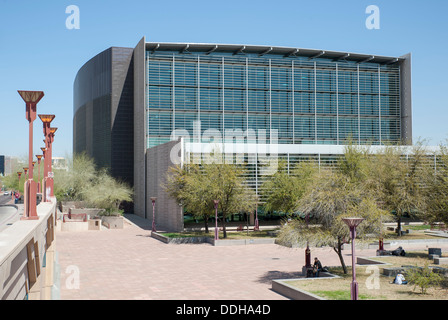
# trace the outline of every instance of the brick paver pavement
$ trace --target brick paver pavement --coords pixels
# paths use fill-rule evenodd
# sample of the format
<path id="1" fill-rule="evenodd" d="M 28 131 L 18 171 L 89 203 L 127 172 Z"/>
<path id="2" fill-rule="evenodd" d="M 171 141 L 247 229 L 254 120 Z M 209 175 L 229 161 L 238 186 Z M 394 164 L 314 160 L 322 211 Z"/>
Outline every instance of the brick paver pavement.
<path id="1" fill-rule="evenodd" d="M 271 279 L 299 278 L 304 260 L 304 250 L 288 248 L 272 244 L 268 245 L 255 245 L 215 247 L 209 244 L 165 244 L 150 237 L 149 228 L 141 228 L 134 224 L 125 223 L 125 229 L 77 232 L 56 232 L 56 251 L 58 255 L 60 271 L 60 299 L 155 299 L 172 300 L 189 299 L 206 300 L 210 299 L 237 300 L 287 299 L 271 290 Z M 324 266 L 339 265 L 338 257 L 331 248 L 313 248 L 312 257 L 318 256 Z M 360 254 L 370 256 L 375 255 L 375 250 L 361 250 Z M 346 262 L 350 264 L 350 251 L 344 252 Z M 79 285 L 77 288 L 77 275 L 79 275 Z"/>

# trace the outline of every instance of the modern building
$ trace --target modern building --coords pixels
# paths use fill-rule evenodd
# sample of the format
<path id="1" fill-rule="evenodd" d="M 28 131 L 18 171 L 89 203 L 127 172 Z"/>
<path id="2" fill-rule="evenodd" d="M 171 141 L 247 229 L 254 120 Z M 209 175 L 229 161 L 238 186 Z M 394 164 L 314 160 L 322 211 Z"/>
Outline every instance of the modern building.
<path id="1" fill-rule="evenodd" d="M 5 157 L 4 155 L 0 155 L 0 176 L 4 176 L 6 171 L 5 170 Z"/>
<path id="2" fill-rule="evenodd" d="M 251 174 L 247 181 L 257 190 L 264 180 L 259 167 L 259 155 L 274 153 L 288 162 L 288 168 L 296 162 L 311 158 L 322 164 L 334 161 L 348 140 L 360 145 L 379 146 L 387 143 L 412 144 L 411 54 L 394 57 L 299 48 L 247 45 L 147 42 L 144 37 L 135 48 L 109 48 L 88 61 L 78 72 L 74 85 L 74 153 L 85 151 L 101 166 L 110 168 L 112 174 L 130 183 L 134 188 L 134 213 L 152 220 L 152 207 L 148 197 L 157 196 L 156 221 L 167 229 L 182 230 L 182 215 L 178 205 L 168 198 L 160 186 L 167 168 L 171 165 L 175 149 L 180 163 L 185 163 L 204 153 L 204 146 L 210 143 L 222 142 L 221 152 L 241 154 L 245 160 L 252 159 Z M 241 148 L 232 148 L 239 143 Z M 215 138 L 221 134 L 221 140 Z"/>

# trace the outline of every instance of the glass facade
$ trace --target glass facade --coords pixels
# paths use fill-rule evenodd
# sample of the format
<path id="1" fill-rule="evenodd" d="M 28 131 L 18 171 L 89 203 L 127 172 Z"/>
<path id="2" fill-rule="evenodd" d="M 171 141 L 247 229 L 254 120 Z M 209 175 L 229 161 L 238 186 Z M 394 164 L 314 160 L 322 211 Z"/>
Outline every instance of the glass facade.
<path id="1" fill-rule="evenodd" d="M 268 142 L 270 130 L 278 130 L 278 144 L 345 144 L 348 139 L 358 144 L 375 145 L 401 141 L 400 114 L 400 64 L 359 63 L 351 61 L 293 56 L 286 57 L 278 54 L 234 54 L 223 52 L 200 52 L 156 51 L 146 50 L 147 132 L 147 148 L 169 141 L 171 133 L 176 129 L 186 129 L 193 137 L 193 121 L 201 121 L 201 133 L 208 129 L 215 129 L 222 133 L 227 129 L 255 130 L 266 129 Z"/>

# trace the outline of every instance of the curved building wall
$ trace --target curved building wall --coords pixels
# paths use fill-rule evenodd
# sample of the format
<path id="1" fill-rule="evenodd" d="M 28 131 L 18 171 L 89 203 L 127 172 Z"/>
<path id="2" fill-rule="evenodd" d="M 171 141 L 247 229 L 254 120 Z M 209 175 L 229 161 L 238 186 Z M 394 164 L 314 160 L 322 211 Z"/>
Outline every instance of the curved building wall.
<path id="1" fill-rule="evenodd" d="M 132 57 L 133 49 L 113 47 L 102 52 L 90 60 L 79 70 L 74 83 L 74 120 L 73 150 L 75 154 L 85 152 L 92 157 L 99 168 L 108 168 L 113 176 L 123 180 L 132 186 L 133 180 L 133 93 L 133 78 Z"/>

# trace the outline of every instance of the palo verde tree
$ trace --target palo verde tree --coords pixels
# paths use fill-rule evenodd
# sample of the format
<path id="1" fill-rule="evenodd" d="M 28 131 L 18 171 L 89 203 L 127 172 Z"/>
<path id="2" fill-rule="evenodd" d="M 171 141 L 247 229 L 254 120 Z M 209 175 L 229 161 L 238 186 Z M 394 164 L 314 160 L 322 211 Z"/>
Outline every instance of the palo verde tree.
<path id="1" fill-rule="evenodd" d="M 243 212 L 249 212 L 255 208 L 256 200 L 255 192 L 245 184 L 246 169 L 244 165 L 228 164 L 218 160 L 203 163 L 199 165 L 176 166 L 169 169 L 166 180 L 163 186 L 170 196 L 196 216 L 204 218 L 206 232 L 208 232 L 208 219 L 215 215 L 214 204 L 214 200 L 218 200 L 218 210 L 221 215 L 221 221 L 223 230 L 224 238 L 227 238 L 226 220 L 231 214 Z M 214 160 L 219 159 L 219 155 L 215 155 Z"/>
<path id="2" fill-rule="evenodd" d="M 376 197 L 378 202 L 382 209 L 394 214 L 397 224 L 398 235 L 401 236 L 401 224 L 403 216 L 406 214 L 412 215 L 420 211 L 421 212 L 425 205 L 424 190 L 424 171 L 426 155 L 422 144 L 416 144 L 411 148 L 409 153 L 403 153 L 403 150 L 395 146 L 387 146 L 381 151 L 368 157 L 369 165 L 366 183 L 367 187 Z"/>
<path id="3" fill-rule="evenodd" d="M 423 190 L 424 198 L 424 206 L 422 218 L 431 223 L 441 222 L 448 226 L 448 147 L 445 145 L 440 145 L 439 151 L 434 154 L 436 161 L 433 161 L 433 165 L 426 165 L 424 168 L 424 186 Z"/>
<path id="4" fill-rule="evenodd" d="M 367 239 L 367 235 L 380 236 L 383 231 L 383 223 L 389 219 L 389 215 L 378 207 L 376 200 L 364 185 L 365 166 L 363 152 L 351 146 L 347 146 L 343 157 L 334 168 L 322 168 L 314 173 L 309 179 L 310 183 L 297 203 L 297 210 L 312 217 L 311 224 L 301 220 L 294 220 L 282 227 L 278 239 L 280 243 L 290 246 L 298 245 L 303 246 L 308 243 L 312 246 L 331 246 L 337 254 L 344 272 L 348 273 L 342 254 L 343 244 L 349 242 L 349 229 L 343 221 L 343 217 L 356 216 L 366 219 L 357 229 L 357 236 L 362 240 Z"/>
<path id="5" fill-rule="evenodd" d="M 204 220 L 205 233 L 209 233 L 209 227 L 208 222 L 211 216 L 214 215 L 214 210 L 213 195 L 210 191 L 210 185 L 211 181 L 205 175 L 201 174 L 199 165 L 194 164 L 187 166 L 183 166 L 177 165 L 169 168 L 167 174 L 166 181 L 162 186 L 167 193 L 188 211 L 193 213 L 194 217 Z"/>
<path id="6" fill-rule="evenodd" d="M 298 202 L 306 190 L 306 187 L 310 182 L 311 177 L 317 172 L 318 168 L 312 163 L 301 162 L 288 173 L 287 164 L 283 162 L 279 162 L 278 171 L 276 172 L 264 182 L 261 189 L 265 200 L 264 208 L 268 211 L 278 211 L 283 212 L 289 215 L 296 212 Z"/>

